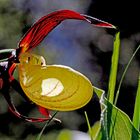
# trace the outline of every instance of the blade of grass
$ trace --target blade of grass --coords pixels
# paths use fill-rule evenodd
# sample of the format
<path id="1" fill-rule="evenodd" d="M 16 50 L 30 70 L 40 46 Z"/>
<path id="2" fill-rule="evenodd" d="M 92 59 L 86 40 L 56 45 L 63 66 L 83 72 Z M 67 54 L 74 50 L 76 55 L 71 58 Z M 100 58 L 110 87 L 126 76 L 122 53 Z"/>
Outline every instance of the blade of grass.
<path id="1" fill-rule="evenodd" d="M 128 63 L 123 73 L 120 81 L 119 84 L 116 94 L 115 101 L 114 100 L 114 105 L 116 105 L 118 98 L 121 86 L 126 73 L 130 65 L 136 54 L 140 48 L 140 45 L 139 45 L 133 54 Z"/>
<path id="2" fill-rule="evenodd" d="M 85 113 L 84 111 L 85 115 L 88 127 L 91 139 L 92 140 L 93 140 L 92 135 L 92 131 L 89 121 L 88 116 L 86 110 Z"/>
<path id="3" fill-rule="evenodd" d="M 140 100 L 140 76 L 139 74 L 138 87 L 136 95 L 135 105 L 133 119 L 133 124 L 136 129 L 139 130 L 140 126 L 140 104 L 139 106 Z"/>
<path id="4" fill-rule="evenodd" d="M 120 36 L 119 38 L 120 34 L 119 31 L 116 35 L 115 41 L 114 42 L 113 53 L 112 57 L 111 68 L 109 80 L 108 91 L 108 98 L 109 102 L 113 104 L 114 99 L 114 95 L 116 83 L 117 72 L 118 68 L 119 53 L 120 47 Z"/>
<path id="5" fill-rule="evenodd" d="M 36 139 L 37 140 L 41 140 L 41 137 L 45 129 L 50 123 L 56 115 L 58 112 L 57 110 L 52 116 L 50 119 L 49 121 L 48 119 L 48 121 L 44 126 Z"/>

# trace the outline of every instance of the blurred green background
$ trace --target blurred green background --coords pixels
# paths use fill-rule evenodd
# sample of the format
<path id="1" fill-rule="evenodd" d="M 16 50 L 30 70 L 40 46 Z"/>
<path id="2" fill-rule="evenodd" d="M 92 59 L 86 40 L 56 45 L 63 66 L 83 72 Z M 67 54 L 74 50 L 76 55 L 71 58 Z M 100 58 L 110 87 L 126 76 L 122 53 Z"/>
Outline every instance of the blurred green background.
<path id="1" fill-rule="evenodd" d="M 140 36 L 139 21 L 130 16 L 130 12 L 126 12 L 133 8 L 129 4 L 124 12 L 120 0 L 114 5 L 109 1 L 103 2 L 100 0 L 32 0 L 0 0 L 0 49 L 11 48 L 16 48 L 20 39 L 33 23 L 37 21 L 41 17 L 51 12 L 62 9 L 70 9 L 84 14 L 88 14 L 109 22 L 117 26 L 121 32 L 121 50 L 119 66 L 118 81 L 130 57 L 140 41 Z M 45 57 L 48 64 L 61 64 L 70 66 L 84 74 L 91 80 L 94 85 L 107 91 L 107 84 L 109 76 L 112 50 L 114 36 L 115 34 L 113 30 L 108 30 L 101 28 L 94 27 L 82 21 L 70 20 L 66 20 L 50 33 L 39 46 L 32 50 L 34 53 L 39 54 Z M 55 140 L 61 129 L 79 130 L 86 133 L 88 129 L 84 115 L 84 110 L 87 111 L 91 125 L 100 118 L 100 111 L 98 99 L 95 94 L 90 103 L 83 108 L 76 111 L 68 112 L 58 112 L 57 117 L 62 120 L 62 124 L 51 123 L 46 129 L 43 136 L 43 140 Z M 0 98 L 0 140 L 34 140 L 41 130 L 45 123 L 28 123 L 21 120 L 9 112 L 7 104 L 2 96 Z M 140 55 L 137 55 L 126 75 L 121 92 L 118 104 L 119 107 L 123 110 L 131 117 L 133 113 L 133 106 L 135 99 L 135 94 L 139 69 L 139 59 Z M 11 88 L 11 95 L 18 110 L 23 114 L 31 116 L 39 116 L 37 108 L 33 105 L 28 104 L 16 93 Z M 136 8 L 131 11 L 132 16 L 137 14 Z M 81 135 L 84 139 L 84 135 L 75 133 L 77 135 Z M 138 5 L 134 1 L 134 6 Z M 85 140 L 90 139 L 85 136 Z M 17 73 L 14 74 L 18 79 Z M 130 19 L 125 17 L 129 15 Z M 78 139 L 77 137 L 72 139 Z"/>

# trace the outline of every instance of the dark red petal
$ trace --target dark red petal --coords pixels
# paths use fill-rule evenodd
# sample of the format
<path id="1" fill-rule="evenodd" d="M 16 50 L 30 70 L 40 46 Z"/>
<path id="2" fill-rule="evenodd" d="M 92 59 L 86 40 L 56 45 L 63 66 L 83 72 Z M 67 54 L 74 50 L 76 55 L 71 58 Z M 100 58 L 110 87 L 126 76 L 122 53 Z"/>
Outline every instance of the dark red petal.
<path id="1" fill-rule="evenodd" d="M 14 62 L 9 69 L 8 71 L 10 79 L 9 77 L 9 81 L 11 82 L 14 78 L 13 75 L 13 73 L 16 67 L 16 64 Z"/>
<path id="2" fill-rule="evenodd" d="M 42 122 L 47 121 L 51 119 L 51 117 L 43 118 L 34 118 L 25 116 L 19 113 L 16 109 L 16 108 L 13 103 L 10 96 L 8 89 L 5 89 L 3 93 L 2 91 L 2 93 L 6 100 L 8 104 L 10 110 L 16 117 L 17 115 L 17 117 L 29 122 Z"/>
<path id="3" fill-rule="evenodd" d="M 18 112 L 15 108 L 13 108 L 15 109 L 11 108 L 11 105 L 9 108 L 12 113 L 19 118 L 20 118 L 28 122 L 41 122 L 48 121 L 50 119 L 52 118 L 36 118 L 28 117 L 24 116 Z"/>
<path id="4" fill-rule="evenodd" d="M 38 105 L 39 112 L 43 115 L 48 118 L 49 116 L 50 118 L 50 113 L 49 112 L 46 108 L 39 106 Z"/>
<path id="5" fill-rule="evenodd" d="M 47 118 L 52 118 L 52 117 L 49 112 L 49 110 L 43 107 L 39 106 L 38 105 L 39 112 Z M 62 121 L 58 119 L 54 117 L 53 116 L 53 120 L 59 122 L 60 122 Z"/>
<path id="6" fill-rule="evenodd" d="M 116 29 L 117 28 L 113 25 L 109 23 L 99 19 L 86 15 L 82 14 L 80 14 L 86 18 L 86 20 L 90 20 L 88 21 L 95 26 L 99 27 L 108 28 L 112 28 Z"/>
<path id="7" fill-rule="evenodd" d="M 19 47 L 22 48 L 20 53 L 23 52 L 25 52 L 35 47 L 45 38 L 47 34 L 63 21 L 67 19 L 71 19 L 84 20 L 94 25 L 99 27 L 114 28 L 114 26 L 113 25 L 108 23 L 92 17 L 84 15 L 82 15 L 76 12 L 69 10 L 60 10 L 62 11 L 57 11 L 49 14 L 45 16 L 40 19 L 30 28 L 22 39 L 19 43 Z"/>

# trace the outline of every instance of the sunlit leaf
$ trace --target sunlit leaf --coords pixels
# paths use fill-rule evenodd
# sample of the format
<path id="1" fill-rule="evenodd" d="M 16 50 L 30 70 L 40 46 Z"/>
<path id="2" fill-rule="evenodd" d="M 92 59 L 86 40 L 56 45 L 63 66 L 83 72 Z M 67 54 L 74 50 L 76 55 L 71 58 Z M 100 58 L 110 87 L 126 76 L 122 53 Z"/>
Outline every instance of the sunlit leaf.
<path id="1" fill-rule="evenodd" d="M 111 140 L 139 140 L 140 138 L 140 134 L 134 127 L 130 119 L 127 114 L 126 114 L 121 110 L 115 106 L 111 104 L 108 100 L 104 98 L 105 99 L 101 102 L 104 107 L 101 114 L 101 118 L 100 123 L 101 121 L 101 126 L 100 133 L 99 131 L 97 138 L 96 136 L 96 140 L 106 139 Z"/>
<path id="2" fill-rule="evenodd" d="M 116 82 L 117 74 L 118 70 L 117 72 L 118 68 L 119 55 L 120 45 L 120 34 L 119 31 L 116 35 L 115 41 L 114 42 L 113 53 L 112 57 L 111 68 L 109 80 L 108 93 L 108 99 L 112 104 L 114 101 L 114 97 Z M 116 99 L 117 101 L 117 98 Z"/>
<path id="3" fill-rule="evenodd" d="M 89 102 L 89 101 L 92 97 L 93 93 L 93 88 L 91 83 L 84 75 L 73 69 L 72 68 L 60 65 L 45 65 L 44 61 L 40 55 L 40 57 L 36 55 L 31 54 L 31 56 L 29 53 L 24 55 L 20 58 L 20 63 L 18 67 L 19 69 L 19 73 L 20 83 L 26 95 L 34 102 L 39 105 L 48 109 L 54 110 L 65 111 L 74 110 L 82 107 Z M 41 62 L 43 62 L 42 64 L 41 66 Z"/>

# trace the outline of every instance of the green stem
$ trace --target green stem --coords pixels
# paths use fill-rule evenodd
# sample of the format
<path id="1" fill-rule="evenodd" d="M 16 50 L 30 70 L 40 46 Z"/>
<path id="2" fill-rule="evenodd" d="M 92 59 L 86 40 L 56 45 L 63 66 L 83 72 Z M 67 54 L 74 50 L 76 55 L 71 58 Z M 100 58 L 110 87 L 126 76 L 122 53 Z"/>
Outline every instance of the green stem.
<path id="1" fill-rule="evenodd" d="M 88 127 L 91 139 L 92 140 L 93 140 L 92 135 L 92 131 L 89 121 L 88 116 L 85 110 L 84 114 L 85 112 L 85 115 Z"/>
<path id="2" fill-rule="evenodd" d="M 53 115 L 44 126 L 38 136 L 36 140 L 41 140 L 41 137 L 45 129 L 50 123 L 58 112 L 56 111 Z"/>
<path id="3" fill-rule="evenodd" d="M 114 104 L 115 105 L 116 105 L 118 98 L 121 86 L 124 79 L 126 73 L 130 65 L 136 54 L 140 48 L 140 44 L 133 54 L 128 63 L 122 75 L 118 88 L 115 99 Z"/>

